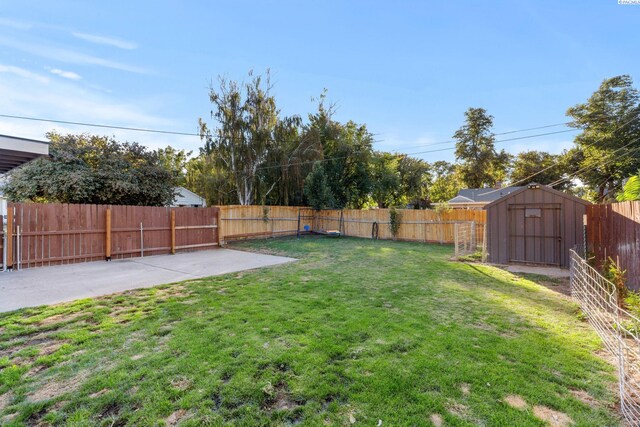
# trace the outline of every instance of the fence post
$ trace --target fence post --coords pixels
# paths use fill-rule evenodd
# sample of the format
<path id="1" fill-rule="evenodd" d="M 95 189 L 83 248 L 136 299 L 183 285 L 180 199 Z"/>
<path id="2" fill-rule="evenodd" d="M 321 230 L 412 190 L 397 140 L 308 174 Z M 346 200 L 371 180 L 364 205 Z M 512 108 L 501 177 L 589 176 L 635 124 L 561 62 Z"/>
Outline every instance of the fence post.
<path id="1" fill-rule="evenodd" d="M 170 224 L 171 232 L 171 255 L 175 254 L 175 247 L 176 237 L 175 233 L 176 231 L 175 226 L 176 228 L 175 219 L 175 211 L 171 209 L 170 214 Z"/>
<path id="2" fill-rule="evenodd" d="M 143 224 L 144 223 L 140 222 L 140 243 L 141 249 L 140 247 L 141 257 L 144 257 L 144 245 L 143 228 Z"/>
<path id="3" fill-rule="evenodd" d="M 7 214 L 7 257 L 6 264 L 7 262 L 6 268 L 13 268 L 13 207 L 8 205 Z"/>
<path id="4" fill-rule="evenodd" d="M 220 219 L 221 213 L 221 208 L 217 208 L 215 215 L 216 222 L 217 238 L 218 247 L 223 247 L 221 246 L 225 243 L 224 242 L 222 234 L 222 226 L 221 228 L 222 223 Z"/>
<path id="5" fill-rule="evenodd" d="M 21 268 L 21 258 L 22 260 L 21 254 L 22 250 L 21 243 L 21 226 L 17 224 L 16 229 L 16 245 L 17 251 L 16 258 L 17 270 L 18 272 Z"/>
<path id="6" fill-rule="evenodd" d="M 106 261 L 111 261 L 111 251 L 112 247 L 111 232 L 112 227 L 111 222 L 111 209 L 107 208 L 105 212 L 105 223 L 106 227 L 105 234 L 106 232 L 105 241 L 105 257 Z"/>
<path id="7" fill-rule="evenodd" d="M 458 236 L 458 225 L 459 225 L 456 221 L 454 224 L 454 255 L 457 260 L 459 254 L 458 241 L 459 237 Z"/>

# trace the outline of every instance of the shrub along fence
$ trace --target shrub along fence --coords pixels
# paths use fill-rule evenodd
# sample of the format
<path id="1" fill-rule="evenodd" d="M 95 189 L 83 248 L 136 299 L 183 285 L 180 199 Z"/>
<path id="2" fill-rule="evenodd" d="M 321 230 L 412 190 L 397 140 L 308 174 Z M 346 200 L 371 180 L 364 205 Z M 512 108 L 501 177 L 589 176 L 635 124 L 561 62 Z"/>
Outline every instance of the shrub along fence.
<path id="1" fill-rule="evenodd" d="M 8 234 L 6 239 L 0 239 L 7 241 L 6 262 L 7 267 L 20 268 L 153 255 L 212 248 L 219 245 L 218 220 L 219 209 L 215 207 L 205 208 L 180 208 L 106 205 L 9 203 L 7 211 Z"/>
<path id="2" fill-rule="evenodd" d="M 233 240 L 295 235 L 306 226 L 311 230 L 337 230 L 346 236 L 369 238 L 394 239 L 391 229 L 389 209 L 356 210 L 352 209 L 315 211 L 309 208 L 277 206 L 250 206 L 235 205 L 231 206 L 220 206 L 221 240 L 228 243 Z M 455 240 L 456 223 L 475 223 L 476 242 L 481 245 L 483 241 L 486 212 L 481 210 L 455 210 L 440 212 L 429 210 L 419 210 L 403 209 L 398 211 L 400 215 L 400 225 L 396 239 L 407 241 L 432 242 L 447 244 L 452 244 Z"/>
<path id="3" fill-rule="evenodd" d="M 610 256 L 624 270 L 626 270 L 627 286 L 636 290 L 640 289 L 640 200 L 602 205 L 592 205 L 587 207 L 586 214 L 587 251 L 594 253 L 598 267 Z"/>

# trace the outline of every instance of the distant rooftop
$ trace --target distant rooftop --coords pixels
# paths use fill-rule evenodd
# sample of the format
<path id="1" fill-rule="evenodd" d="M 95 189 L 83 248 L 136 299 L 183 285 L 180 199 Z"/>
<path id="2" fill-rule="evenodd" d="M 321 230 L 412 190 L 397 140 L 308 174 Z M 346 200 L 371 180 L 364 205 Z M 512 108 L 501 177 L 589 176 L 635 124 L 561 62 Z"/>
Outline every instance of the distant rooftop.
<path id="1" fill-rule="evenodd" d="M 48 156 L 49 152 L 49 142 L 36 140 L 5 135 L 0 135 L 0 175 L 27 162 L 39 157 Z"/>
<path id="2" fill-rule="evenodd" d="M 517 186 L 512 187 L 506 187 L 498 189 L 494 188 L 468 189 L 461 189 L 455 197 L 448 201 L 448 203 L 489 203 L 522 188 L 523 187 Z"/>

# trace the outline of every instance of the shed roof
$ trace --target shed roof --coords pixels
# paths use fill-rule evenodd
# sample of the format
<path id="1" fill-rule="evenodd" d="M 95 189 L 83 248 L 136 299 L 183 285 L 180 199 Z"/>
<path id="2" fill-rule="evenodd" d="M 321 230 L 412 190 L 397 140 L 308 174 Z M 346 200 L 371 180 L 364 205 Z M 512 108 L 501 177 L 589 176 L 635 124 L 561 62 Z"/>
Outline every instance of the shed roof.
<path id="1" fill-rule="evenodd" d="M 523 187 L 516 187 L 492 188 L 460 189 L 456 197 L 448 201 L 451 203 L 459 203 L 480 202 L 484 202 L 488 203 L 498 199 Z"/>
<path id="2" fill-rule="evenodd" d="M 526 186 L 520 187 L 516 190 L 500 198 L 495 200 L 488 204 L 484 206 L 484 209 L 487 209 L 497 204 L 502 202 L 507 199 L 511 198 L 525 191 L 532 189 L 538 189 L 563 197 L 585 205 L 591 205 L 592 203 L 588 201 L 575 196 L 571 194 L 554 189 L 551 187 L 533 182 Z"/>

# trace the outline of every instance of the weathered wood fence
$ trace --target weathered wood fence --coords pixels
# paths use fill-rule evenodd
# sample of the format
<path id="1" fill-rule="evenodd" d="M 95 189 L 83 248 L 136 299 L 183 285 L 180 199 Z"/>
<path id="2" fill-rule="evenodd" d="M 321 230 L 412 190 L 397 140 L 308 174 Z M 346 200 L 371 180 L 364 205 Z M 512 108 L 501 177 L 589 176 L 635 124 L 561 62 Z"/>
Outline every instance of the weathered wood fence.
<path id="1" fill-rule="evenodd" d="M 301 218 L 300 229 L 303 230 L 305 225 L 312 230 L 337 230 L 342 226 L 341 232 L 346 236 L 369 238 L 375 233 L 379 239 L 392 239 L 389 209 L 354 210 L 350 209 L 317 211 L 307 208 L 276 206 L 220 206 L 221 240 L 227 242 L 235 240 L 292 235 L 297 234 L 299 213 Z M 399 240 L 454 244 L 456 223 L 476 223 L 476 239 L 481 245 L 484 235 L 484 225 L 486 221 L 486 212 L 481 210 L 454 210 L 443 212 L 438 212 L 431 210 L 418 210 L 402 209 L 401 214 L 401 224 L 397 238 Z"/>
<path id="2" fill-rule="evenodd" d="M 586 222 L 587 249 L 593 253 L 600 266 L 609 256 L 626 271 L 627 283 L 628 287 L 636 290 L 640 289 L 640 201 L 598 205 L 587 206 Z"/>
<path id="3" fill-rule="evenodd" d="M 164 254 L 210 248 L 219 245 L 218 220 L 219 208 L 182 208 L 100 205 L 63 204 L 8 203 L 8 212 L 7 267 L 24 268 L 39 266 Z"/>

